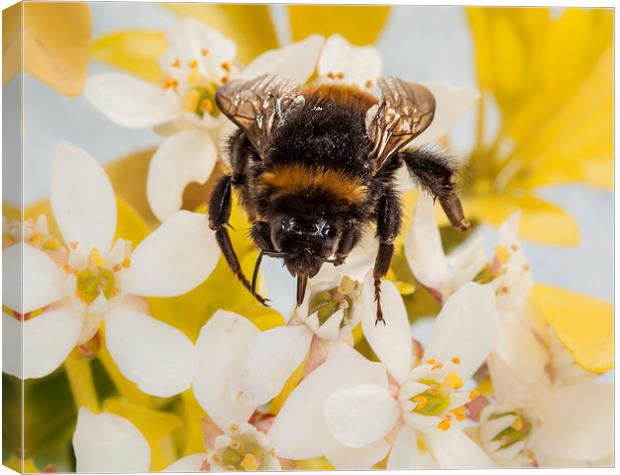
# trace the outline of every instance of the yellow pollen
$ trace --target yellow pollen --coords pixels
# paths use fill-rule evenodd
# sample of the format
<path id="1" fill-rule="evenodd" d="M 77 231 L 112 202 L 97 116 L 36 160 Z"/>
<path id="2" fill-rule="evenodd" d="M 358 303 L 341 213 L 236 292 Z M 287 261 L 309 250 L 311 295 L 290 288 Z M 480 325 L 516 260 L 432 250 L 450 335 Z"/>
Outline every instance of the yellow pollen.
<path id="1" fill-rule="evenodd" d="M 501 264 L 506 264 L 510 259 L 510 253 L 506 247 L 502 246 L 497 246 L 495 249 L 495 254 L 497 258 Z"/>
<path id="2" fill-rule="evenodd" d="M 239 429 L 239 425 L 236 423 L 231 423 L 229 426 L 229 431 L 232 432 L 237 432 Z"/>
<path id="3" fill-rule="evenodd" d="M 175 79 L 167 78 L 169 79 L 165 79 L 162 85 L 163 89 L 165 89 L 166 90 L 171 88 L 176 90 L 178 86 L 178 81 L 175 80 Z"/>
<path id="4" fill-rule="evenodd" d="M 112 269 L 113 269 L 114 272 L 117 272 L 121 270 L 122 268 L 121 264 L 115 264 Z"/>
<path id="5" fill-rule="evenodd" d="M 432 365 L 436 363 L 436 359 L 435 358 L 431 358 L 426 361 L 426 364 L 430 364 Z"/>
<path id="6" fill-rule="evenodd" d="M 452 410 L 452 412 L 455 416 L 458 421 L 463 421 L 465 418 L 464 408 L 463 405 Z"/>
<path id="7" fill-rule="evenodd" d="M 513 244 L 510 246 L 512 251 L 514 252 L 518 251 L 519 247 L 515 244 Z"/>
<path id="8" fill-rule="evenodd" d="M 417 395 L 411 400 L 416 403 L 417 403 L 417 405 L 414 409 L 421 410 L 428 404 L 428 400 L 425 396 L 421 395 Z"/>
<path id="9" fill-rule="evenodd" d="M 223 84 L 227 83 L 229 79 L 228 76 L 224 76 L 220 78 L 220 82 Z"/>
<path id="10" fill-rule="evenodd" d="M 463 386 L 463 382 L 459 376 L 456 372 L 450 372 L 446 377 L 444 381 L 444 382 L 454 389 L 459 389 Z"/>
<path id="11" fill-rule="evenodd" d="M 213 454 L 212 458 L 214 462 L 218 463 L 216 464 L 221 464 L 222 462 L 222 458 L 220 454 L 216 453 L 217 454 Z"/>
<path id="12" fill-rule="evenodd" d="M 451 425 L 450 421 L 446 419 L 443 419 L 437 426 L 438 428 L 443 431 L 446 431 L 450 429 Z"/>
<path id="13" fill-rule="evenodd" d="M 63 266 L 63 270 L 68 273 L 73 273 L 76 271 L 68 264 L 64 264 Z"/>
<path id="14" fill-rule="evenodd" d="M 461 359 L 458 357 L 456 356 L 451 359 L 451 361 L 455 364 L 459 364 L 461 363 Z"/>
<path id="15" fill-rule="evenodd" d="M 198 102 L 200 98 L 200 94 L 197 90 L 191 89 L 193 90 L 188 91 L 183 101 L 183 109 L 189 112 L 194 112 L 198 106 Z"/>
<path id="16" fill-rule="evenodd" d="M 260 465 L 260 460 L 253 454 L 249 453 L 244 456 L 244 457 L 240 464 L 245 470 L 250 471 L 255 471 Z"/>
<path id="17" fill-rule="evenodd" d="M 125 258 L 122 262 L 122 267 L 127 268 L 129 268 L 131 265 L 131 260 L 129 258 Z"/>
<path id="18" fill-rule="evenodd" d="M 442 369 L 441 368 L 443 367 L 443 363 L 439 362 L 435 362 L 437 363 L 433 364 L 432 370 Z"/>
<path id="19" fill-rule="evenodd" d="M 241 445 L 239 441 L 234 439 L 232 439 L 229 444 L 228 447 L 234 450 L 238 450 L 239 449 Z"/>
<path id="20" fill-rule="evenodd" d="M 343 79 L 345 75 L 343 74 L 345 73 L 339 72 L 341 73 L 337 73 L 336 76 L 339 79 Z"/>
<path id="21" fill-rule="evenodd" d="M 43 236 L 39 234 L 35 234 L 31 237 L 30 242 L 32 244 L 38 244 L 42 243 L 43 239 Z"/>
<path id="22" fill-rule="evenodd" d="M 335 75 L 334 73 L 330 71 L 330 72 L 327 73 L 327 77 L 331 79 L 335 79 Z"/>
<path id="23" fill-rule="evenodd" d="M 180 60 L 177 58 L 171 65 L 171 66 L 176 68 L 180 68 L 181 64 Z"/>
<path id="24" fill-rule="evenodd" d="M 212 113 L 214 109 L 212 101 L 208 99 L 204 99 L 201 103 L 200 106 L 200 110 L 203 114 L 206 110 L 210 115 Z"/>
<path id="25" fill-rule="evenodd" d="M 208 50 L 203 48 L 202 50 L 201 48 L 201 54 L 204 58 L 205 57 L 208 55 Z"/>
<path id="26" fill-rule="evenodd" d="M 373 82 L 371 80 L 367 80 L 365 84 L 366 87 L 368 88 L 372 88 L 373 86 Z"/>
<path id="27" fill-rule="evenodd" d="M 189 62 L 189 67 L 192 69 L 196 69 L 198 66 L 198 61 L 195 59 L 194 59 Z"/>
<path id="28" fill-rule="evenodd" d="M 227 62 L 225 62 L 221 64 L 221 68 L 228 73 L 230 73 L 231 69 L 230 64 Z"/>
<path id="29" fill-rule="evenodd" d="M 473 400 L 479 397 L 480 393 L 476 390 L 472 390 L 469 394 L 470 401 L 471 400 Z"/>
<path id="30" fill-rule="evenodd" d="M 114 297 L 118 295 L 120 291 L 118 288 L 113 288 L 111 292 L 111 297 Z"/>

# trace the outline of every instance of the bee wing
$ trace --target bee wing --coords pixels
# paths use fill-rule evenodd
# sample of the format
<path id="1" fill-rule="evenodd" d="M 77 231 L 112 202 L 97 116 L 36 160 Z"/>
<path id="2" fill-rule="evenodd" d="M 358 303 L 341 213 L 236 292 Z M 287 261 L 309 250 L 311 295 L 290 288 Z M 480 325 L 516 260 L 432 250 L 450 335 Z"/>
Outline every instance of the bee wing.
<path id="1" fill-rule="evenodd" d="M 432 93 L 425 87 L 419 84 L 411 83 L 392 77 L 378 79 L 378 85 L 382 92 L 383 96 L 380 102 L 368 110 L 366 116 L 366 127 L 367 133 L 374 145 L 370 156 L 374 163 L 374 174 L 378 173 L 388 162 L 395 152 L 412 140 L 426 129 L 432 122 L 435 110 L 435 99 Z"/>
<path id="2" fill-rule="evenodd" d="M 299 91 L 299 86 L 295 81 L 286 79 L 274 74 L 265 74 L 254 79 L 248 80 L 234 80 L 221 86 L 218 90 L 216 96 L 217 105 L 223 113 L 245 132 L 257 151 L 262 155 L 270 143 L 274 132 L 283 122 L 285 115 L 293 109 L 303 106 L 305 99 Z"/>

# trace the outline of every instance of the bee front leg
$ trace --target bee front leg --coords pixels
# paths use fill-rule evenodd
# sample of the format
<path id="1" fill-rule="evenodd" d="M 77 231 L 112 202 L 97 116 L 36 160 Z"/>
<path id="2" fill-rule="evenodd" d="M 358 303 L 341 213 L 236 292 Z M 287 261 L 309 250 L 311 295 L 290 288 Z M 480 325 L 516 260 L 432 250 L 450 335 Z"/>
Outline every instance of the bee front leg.
<path id="1" fill-rule="evenodd" d="M 232 185 L 233 181 L 231 176 L 223 176 L 215 187 L 210 199 L 209 212 L 209 223 L 210 227 L 215 233 L 217 242 L 227 262 L 229 267 L 239 280 L 252 294 L 261 304 L 267 305 L 267 300 L 255 292 L 252 286 L 243 273 L 237 256 L 233 248 L 228 231 L 227 226 L 231 211 L 231 199 Z"/>
<path id="2" fill-rule="evenodd" d="M 341 235 L 335 254 L 335 260 L 334 265 L 338 266 L 344 263 L 349 254 L 359 241 L 361 236 L 361 232 L 359 226 L 356 226 L 356 222 L 348 222 Z"/>
<path id="3" fill-rule="evenodd" d="M 401 207 L 397 196 L 393 193 L 386 193 L 380 200 L 377 212 L 377 236 L 380 242 L 378 252 L 376 257 L 373 271 L 375 300 L 376 304 L 376 320 L 375 325 L 382 321 L 385 326 L 381 304 L 381 285 L 382 279 L 388 272 L 394 249 L 393 243 L 399 232 L 401 227 Z"/>
<path id="4" fill-rule="evenodd" d="M 266 251 L 274 251 L 271 241 L 270 232 L 270 225 L 266 222 L 259 221 L 254 223 L 251 228 L 250 235 L 261 251 L 258 256 L 255 265 L 251 284 L 252 292 L 255 293 L 256 286 L 260 267 L 263 257 Z"/>

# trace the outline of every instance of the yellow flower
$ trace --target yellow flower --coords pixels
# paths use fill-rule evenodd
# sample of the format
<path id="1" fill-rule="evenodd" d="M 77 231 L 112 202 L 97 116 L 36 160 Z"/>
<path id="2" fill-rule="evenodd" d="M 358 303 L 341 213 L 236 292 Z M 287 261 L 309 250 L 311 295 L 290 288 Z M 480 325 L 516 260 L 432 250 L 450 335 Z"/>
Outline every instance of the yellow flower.
<path id="1" fill-rule="evenodd" d="M 475 45 L 476 69 L 482 96 L 478 112 L 477 140 L 465 176 L 470 178 L 464 186 L 464 206 L 469 217 L 497 226 L 518 208 L 523 210 L 520 234 L 524 238 L 555 245 L 575 245 L 579 239 L 579 231 L 572 217 L 564 210 L 536 196 L 535 191 L 540 186 L 575 182 L 612 190 L 613 162 L 613 58 L 612 54 L 613 14 L 610 10 L 567 9 L 555 19 L 547 8 L 468 8 L 467 12 Z M 491 141 L 487 139 L 489 125 L 485 114 L 493 103 L 499 112 L 499 127 Z"/>

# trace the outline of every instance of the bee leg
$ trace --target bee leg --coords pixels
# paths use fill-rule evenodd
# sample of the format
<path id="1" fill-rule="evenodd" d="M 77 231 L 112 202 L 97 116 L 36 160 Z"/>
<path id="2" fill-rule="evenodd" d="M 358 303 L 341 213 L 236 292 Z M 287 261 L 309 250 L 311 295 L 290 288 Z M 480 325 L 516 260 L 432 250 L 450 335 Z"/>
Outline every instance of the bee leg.
<path id="1" fill-rule="evenodd" d="M 379 202 L 377 213 L 377 236 L 380 242 L 378 252 L 376 257 L 373 271 L 374 283 L 374 290 L 376 306 L 376 318 L 375 325 L 382 321 L 385 326 L 381 304 L 381 285 L 382 279 L 388 272 L 394 249 L 393 243 L 400 230 L 401 224 L 401 207 L 397 196 L 391 192 L 383 196 Z"/>
<path id="2" fill-rule="evenodd" d="M 250 233 L 251 238 L 252 238 L 261 251 L 258 256 L 255 265 L 251 284 L 253 294 L 255 291 L 260 267 L 265 251 L 274 251 L 273 247 L 271 243 L 270 232 L 270 226 L 267 222 L 259 221 L 254 223 L 253 224 Z"/>
<path id="3" fill-rule="evenodd" d="M 418 185 L 438 199 L 446 215 L 453 226 L 463 231 L 469 230 L 472 226 L 465 218 L 462 205 L 456 193 L 454 180 L 456 168 L 450 161 L 450 156 L 424 148 L 416 150 L 399 152 L 399 156 L 403 159 L 412 178 L 416 181 Z"/>
<path id="4" fill-rule="evenodd" d="M 251 284 L 244 275 L 240 266 L 239 261 L 233 247 L 228 233 L 227 224 L 230 217 L 231 209 L 231 200 L 232 176 L 223 176 L 215 187 L 211 196 L 209 210 L 209 224 L 211 229 L 215 231 L 216 240 L 231 270 L 241 282 L 261 304 L 266 305 L 268 301 L 254 291 Z"/>
<path id="5" fill-rule="evenodd" d="M 356 224 L 352 222 L 347 224 L 343 231 L 335 253 L 335 260 L 334 265 L 337 266 L 343 264 L 351 251 L 357 244 L 361 236 L 361 232 L 358 226 L 354 226 Z"/>

